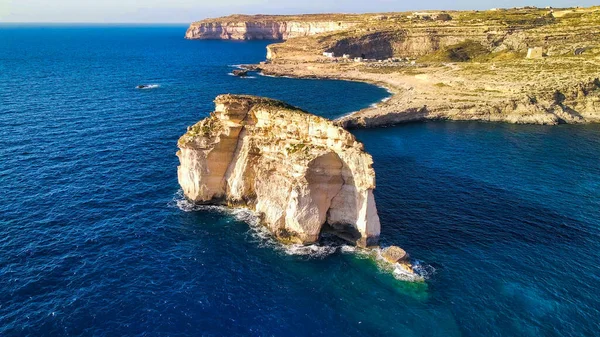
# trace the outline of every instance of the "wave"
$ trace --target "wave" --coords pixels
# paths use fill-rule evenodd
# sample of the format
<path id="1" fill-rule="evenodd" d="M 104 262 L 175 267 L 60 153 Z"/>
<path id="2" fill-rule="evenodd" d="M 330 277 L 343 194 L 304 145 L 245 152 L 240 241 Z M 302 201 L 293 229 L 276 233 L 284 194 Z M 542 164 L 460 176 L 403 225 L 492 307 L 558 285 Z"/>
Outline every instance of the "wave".
<path id="1" fill-rule="evenodd" d="M 185 212 L 205 211 L 222 213 L 233 217 L 235 220 L 244 222 L 249 225 L 249 229 L 247 233 L 251 241 L 255 242 L 259 247 L 270 248 L 287 255 L 298 256 L 303 256 L 309 258 L 316 258 L 321 259 L 336 252 L 338 247 L 332 245 L 324 244 L 301 245 L 299 244 L 282 244 L 274 237 L 267 227 L 261 224 L 256 213 L 244 208 L 238 208 L 232 209 L 224 206 L 204 205 L 199 205 L 195 204 L 184 197 L 183 193 L 180 189 L 168 205 L 179 209 Z"/>
<path id="2" fill-rule="evenodd" d="M 180 189 L 169 204 L 170 207 L 175 207 L 185 212 L 205 211 L 222 213 L 232 217 L 236 220 L 247 223 L 249 227 L 247 234 L 252 242 L 256 243 L 258 247 L 272 249 L 280 253 L 291 256 L 299 256 L 308 259 L 323 259 L 337 252 L 344 254 L 351 254 L 357 257 L 373 260 L 381 270 L 391 273 L 397 280 L 412 282 L 422 282 L 430 278 L 435 272 L 435 268 L 418 260 L 410 260 L 413 272 L 408 271 L 399 264 L 391 264 L 382 257 L 383 248 L 375 248 L 365 249 L 349 245 L 330 234 L 325 234 L 320 243 L 308 245 L 294 244 L 283 244 L 276 239 L 266 226 L 262 225 L 257 214 L 249 209 L 241 208 L 232 209 L 224 206 L 204 205 L 196 205 L 184 197 L 183 193 Z"/>
<path id="3" fill-rule="evenodd" d="M 412 268 L 412 272 L 408 270 L 399 263 L 391 264 L 384 258 L 382 254 L 386 247 L 381 247 L 366 249 L 359 248 L 354 246 L 345 246 L 341 248 L 341 253 L 352 254 L 362 258 L 368 258 L 372 260 L 376 263 L 380 270 L 390 273 L 398 280 L 410 282 L 423 282 L 431 277 L 435 274 L 435 269 L 433 266 L 426 264 L 422 261 L 413 259 L 409 261 Z"/>
<path id="4" fill-rule="evenodd" d="M 395 94 L 390 89 L 386 87 L 381 85 L 377 85 L 378 87 L 386 90 L 389 95 L 390 96 L 385 97 L 379 101 L 371 104 L 369 107 L 372 108 L 377 108 L 379 104 L 388 102 L 393 96 Z"/>
<path id="5" fill-rule="evenodd" d="M 160 87 L 160 85 L 158 84 L 142 84 L 137 86 L 136 89 L 143 90 L 155 89 Z"/>
<path id="6" fill-rule="evenodd" d="M 264 77 L 275 78 L 285 78 L 292 79 L 296 79 L 298 78 L 290 76 L 284 75 L 275 75 L 265 74 L 261 72 L 260 71 L 259 75 Z M 310 78 L 305 78 L 308 79 L 312 79 Z"/>
<path id="7" fill-rule="evenodd" d="M 242 79 L 254 79 L 257 77 L 255 76 L 238 76 L 232 73 L 228 73 L 229 76 L 233 76 L 238 77 Z"/>

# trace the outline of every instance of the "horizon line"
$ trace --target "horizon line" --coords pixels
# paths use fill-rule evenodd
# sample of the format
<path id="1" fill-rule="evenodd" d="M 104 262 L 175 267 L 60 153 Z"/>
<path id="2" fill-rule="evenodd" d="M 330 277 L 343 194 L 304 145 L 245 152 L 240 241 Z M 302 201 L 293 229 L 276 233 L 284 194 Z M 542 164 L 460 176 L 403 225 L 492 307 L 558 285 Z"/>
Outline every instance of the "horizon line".
<path id="1" fill-rule="evenodd" d="M 0 21 L 0 25 L 7 24 L 71 24 L 76 25 L 83 24 L 106 25 L 129 25 L 133 24 L 146 25 L 177 25 L 184 24 L 188 25 L 192 22 L 134 22 L 136 21 L 128 22 L 95 22 L 91 21 L 89 22 L 81 21 L 83 22 L 69 21 Z"/>
<path id="2" fill-rule="evenodd" d="M 341 15 L 339 14 L 352 15 L 381 14 L 392 13 L 408 13 L 418 11 L 445 11 L 449 12 L 480 11 L 487 11 L 495 9 L 502 9 L 506 10 L 527 8 L 527 7 L 539 9 L 572 9 L 583 8 L 587 9 L 599 7 L 599 5 L 584 6 L 579 5 L 568 7 L 558 7 L 550 6 L 542 7 L 525 5 L 514 7 L 501 7 L 485 9 L 478 9 L 474 8 L 464 9 L 459 9 L 425 8 L 416 10 L 386 11 L 343 12 L 311 12 L 297 13 L 277 14 L 255 13 L 251 14 L 243 13 L 232 13 L 224 15 L 207 17 L 190 21 L 166 22 L 133 21 L 115 22 L 89 21 L 0 21 L 0 25 L 7 25 L 28 24 L 32 25 L 36 24 L 40 25 L 43 24 L 58 25 L 62 24 L 73 25 L 82 25 L 86 24 L 93 25 L 181 25 L 185 24 L 188 25 L 192 23 L 208 19 L 215 19 L 238 15 L 247 16 L 291 16 L 314 15 Z"/>

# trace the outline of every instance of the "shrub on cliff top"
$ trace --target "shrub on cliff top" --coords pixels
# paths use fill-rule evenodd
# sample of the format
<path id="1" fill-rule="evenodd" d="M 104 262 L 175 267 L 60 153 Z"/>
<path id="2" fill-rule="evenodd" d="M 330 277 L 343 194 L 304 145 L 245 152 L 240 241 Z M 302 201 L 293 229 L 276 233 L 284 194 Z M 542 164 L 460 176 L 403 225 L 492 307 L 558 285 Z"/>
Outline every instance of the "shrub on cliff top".
<path id="1" fill-rule="evenodd" d="M 467 62 L 486 55 L 490 53 L 486 47 L 477 42 L 471 40 L 467 40 L 460 43 L 446 47 L 433 53 L 423 56 L 419 61 L 430 62 Z"/>

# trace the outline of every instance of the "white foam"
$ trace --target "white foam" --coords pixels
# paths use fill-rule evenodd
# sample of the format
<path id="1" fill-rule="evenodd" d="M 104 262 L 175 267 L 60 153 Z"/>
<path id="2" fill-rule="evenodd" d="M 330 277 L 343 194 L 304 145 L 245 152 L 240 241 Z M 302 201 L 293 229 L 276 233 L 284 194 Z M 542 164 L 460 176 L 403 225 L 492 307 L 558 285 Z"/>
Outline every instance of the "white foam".
<path id="1" fill-rule="evenodd" d="M 429 265 L 423 264 L 423 262 L 418 260 L 413 260 L 409 261 L 412 268 L 412 272 L 408 270 L 398 263 L 393 264 L 386 261 L 383 257 L 382 253 L 385 248 L 376 248 L 372 249 L 374 259 L 380 269 L 384 271 L 389 272 L 398 280 L 412 282 L 422 282 L 430 278 L 435 272 L 435 268 Z"/>
<path id="2" fill-rule="evenodd" d="M 254 79 L 257 77 L 253 76 L 239 76 L 232 73 L 228 73 L 229 76 L 233 76 L 238 77 L 242 79 Z"/>
<path id="3" fill-rule="evenodd" d="M 288 255 L 299 256 L 322 259 L 336 252 L 337 246 L 315 244 L 311 245 L 289 244 L 289 245 L 280 243 L 271 233 L 268 228 L 260 223 L 259 218 L 255 213 L 250 210 L 242 208 L 231 209 L 223 206 L 197 205 L 191 202 L 184 197 L 183 193 L 180 189 L 168 205 L 179 209 L 185 212 L 206 211 L 223 213 L 233 217 L 236 221 L 243 221 L 249 225 L 249 229 L 248 233 L 250 240 L 256 243 L 260 247 L 267 247 Z"/>
<path id="4" fill-rule="evenodd" d="M 243 221 L 249 225 L 249 229 L 247 233 L 251 241 L 257 244 L 258 247 L 272 249 L 283 254 L 293 256 L 301 256 L 310 259 L 323 259 L 339 251 L 344 254 L 350 254 L 362 259 L 372 259 L 382 271 L 389 272 L 398 280 L 412 282 L 422 282 L 435 273 L 435 268 L 429 265 L 423 264 L 422 261 L 416 260 L 411 261 L 414 273 L 408 271 L 398 264 L 391 264 L 384 259 L 382 255 L 383 248 L 364 249 L 344 244 L 335 243 L 335 237 L 325 236 L 321 243 L 308 245 L 294 244 L 283 244 L 276 239 L 266 226 L 262 225 L 257 214 L 248 209 L 240 208 L 232 209 L 222 206 L 198 205 L 191 202 L 184 197 L 183 193 L 180 189 L 169 204 L 170 207 L 175 207 L 185 212 L 206 211 L 223 213 L 233 217 L 236 221 Z"/>
<path id="5" fill-rule="evenodd" d="M 160 87 L 160 85 L 158 84 L 149 84 L 147 85 L 143 85 L 146 86 L 142 88 L 136 87 L 136 89 L 142 90 L 155 89 Z"/>
<path id="6" fill-rule="evenodd" d="M 376 108 L 379 104 L 387 102 L 393 97 L 394 93 L 390 89 L 386 87 L 381 85 L 377 85 L 378 87 L 386 90 L 389 95 L 390 96 L 385 97 L 379 101 L 374 103 L 369 106 L 372 108 Z"/>
<path id="7" fill-rule="evenodd" d="M 325 244 L 313 244 L 309 245 L 293 244 L 283 244 L 276 239 L 268 229 L 266 226 L 262 225 L 258 219 L 258 216 L 249 210 L 245 209 L 239 209 L 231 211 L 236 220 L 243 221 L 249 224 L 250 228 L 247 233 L 254 242 L 260 247 L 269 248 L 286 255 L 297 256 L 302 256 L 311 259 L 322 259 L 336 252 L 337 247 Z"/>
<path id="8" fill-rule="evenodd" d="M 261 72 L 258 74 L 261 76 L 273 78 L 282 78 L 295 79 L 299 79 L 296 77 L 281 75 L 275 75 L 265 74 Z M 312 78 L 302 78 L 305 79 L 314 79 Z"/>

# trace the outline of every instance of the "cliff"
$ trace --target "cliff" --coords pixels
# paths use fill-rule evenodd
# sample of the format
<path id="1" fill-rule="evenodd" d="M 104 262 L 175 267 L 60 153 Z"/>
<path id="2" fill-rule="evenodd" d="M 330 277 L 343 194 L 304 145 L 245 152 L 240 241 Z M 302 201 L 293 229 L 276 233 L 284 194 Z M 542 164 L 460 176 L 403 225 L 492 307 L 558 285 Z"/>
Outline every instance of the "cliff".
<path id="1" fill-rule="evenodd" d="M 370 246 L 376 244 L 381 230 L 373 193 L 375 178 L 371 156 L 363 151 L 363 146 L 350 133 L 326 119 L 309 114 L 279 101 L 251 96 L 223 95 L 216 98 L 216 109 L 210 116 L 191 127 L 178 141 L 180 165 L 178 169 L 178 179 L 186 197 L 196 203 L 247 207 L 259 213 L 264 224 L 281 240 L 306 244 L 316 242 L 324 229 L 361 246 Z"/>
<path id="2" fill-rule="evenodd" d="M 338 119 L 336 123 L 346 128 L 386 126 L 396 124 L 427 120 L 450 120 L 498 122 L 505 122 L 517 124 L 535 124 L 548 125 L 567 124 L 600 123 L 600 81 L 597 77 L 579 82 L 574 85 L 561 85 L 538 92 L 525 92 L 518 94 L 513 93 L 511 97 L 504 99 L 489 99 L 484 91 L 470 101 L 464 99 L 460 102 L 445 101 L 439 102 L 413 98 L 409 100 L 395 100 L 376 108 L 366 109 Z M 453 88 L 449 86 L 438 90 L 440 94 L 445 91 L 446 98 L 460 97 L 460 93 L 453 92 Z"/>
<path id="3" fill-rule="evenodd" d="M 266 55 L 268 61 L 259 66 L 265 74 L 309 78 L 327 78 L 363 81 L 387 87 L 394 94 L 389 100 L 342 118 L 336 122 L 344 127 L 371 127 L 423 120 L 459 120 L 531 124 L 600 123 L 600 83 L 597 78 L 600 67 L 600 6 L 585 8 L 538 8 L 532 7 L 476 11 L 364 14 L 360 15 L 332 14 L 297 16 L 233 16 L 203 21 L 190 26 L 192 37 L 238 39 L 267 38 L 285 39 L 287 41 L 268 45 Z M 303 29 L 290 29 L 292 23 L 302 23 Z M 315 24 L 321 28 L 312 29 Z"/>
<path id="4" fill-rule="evenodd" d="M 267 47 L 267 63 L 260 65 L 265 74 L 308 78 L 327 78 L 363 81 L 386 87 L 394 94 L 389 100 L 342 118 L 336 122 L 345 127 L 372 127 L 426 120 L 458 120 L 552 125 L 600 122 L 600 84 L 597 71 L 600 67 L 600 7 L 560 9 L 527 8 L 480 11 L 448 11 L 450 20 L 433 20 L 434 13 L 389 13 L 382 15 L 365 14 L 359 24 L 347 30 L 294 38 Z"/>
<path id="5" fill-rule="evenodd" d="M 344 30 L 352 27 L 357 24 L 351 17 L 344 17 L 343 21 L 324 15 L 280 16 L 266 16 L 262 15 L 250 16 L 237 15 L 222 18 L 210 19 L 192 23 L 188 29 L 185 36 L 188 39 L 211 39 L 234 40 L 285 40 L 291 38 Z"/>

